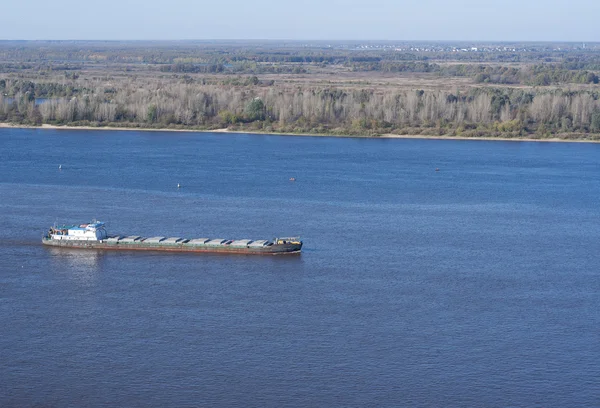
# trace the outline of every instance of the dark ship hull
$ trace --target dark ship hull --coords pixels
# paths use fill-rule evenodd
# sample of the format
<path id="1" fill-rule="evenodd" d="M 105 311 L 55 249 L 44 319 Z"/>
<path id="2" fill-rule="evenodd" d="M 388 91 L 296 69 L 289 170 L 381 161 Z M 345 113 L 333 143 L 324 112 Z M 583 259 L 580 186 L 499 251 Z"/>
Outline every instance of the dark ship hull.
<path id="1" fill-rule="evenodd" d="M 253 247 L 249 245 L 232 245 L 231 243 L 215 244 L 181 242 L 169 243 L 147 243 L 142 240 L 131 242 L 122 242 L 116 241 L 112 242 L 102 241 L 72 240 L 60 240 L 50 239 L 45 237 L 41 242 L 45 245 L 68 248 L 82 249 L 120 250 L 141 251 L 193 252 L 198 253 L 216 253 L 249 254 L 278 255 L 287 254 L 296 254 L 301 252 L 302 242 L 278 243 L 273 243 L 270 245 L 259 246 Z"/>

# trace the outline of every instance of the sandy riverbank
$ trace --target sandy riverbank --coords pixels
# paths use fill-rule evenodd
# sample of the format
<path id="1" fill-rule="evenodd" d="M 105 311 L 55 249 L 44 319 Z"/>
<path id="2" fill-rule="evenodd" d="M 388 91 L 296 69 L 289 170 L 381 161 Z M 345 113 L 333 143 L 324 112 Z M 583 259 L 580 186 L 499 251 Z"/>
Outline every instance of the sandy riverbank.
<path id="1" fill-rule="evenodd" d="M 79 126 L 61 126 L 46 124 L 39 126 L 16 125 L 7 123 L 0 123 L 0 128 L 12 128 L 35 129 L 44 129 L 67 130 L 97 130 L 120 131 L 158 131 L 162 132 L 166 131 L 173 132 L 226 132 L 228 129 L 207 130 L 205 131 L 201 130 L 181 129 L 167 129 L 145 128 L 123 127 L 107 127 Z"/>
<path id="2" fill-rule="evenodd" d="M 385 134 L 377 136 L 361 135 L 308 134 L 304 133 L 291 133 L 230 130 L 226 128 L 209 130 L 187 129 L 158 128 L 116 127 L 68 126 L 61 126 L 45 124 L 38 126 L 15 125 L 8 123 L 0 123 L 0 128 L 48 129 L 61 130 L 95 130 L 118 131 L 143 131 L 166 132 L 210 133 L 226 133 L 237 134 L 235 133 L 292 136 L 326 137 L 361 138 L 384 139 L 420 139 L 443 140 L 472 140 L 495 141 L 528 142 L 552 142 L 575 143 L 600 143 L 600 140 L 578 139 L 562 139 L 558 137 L 543 139 L 525 138 L 485 137 L 438 136 L 414 135 L 407 135 Z"/>

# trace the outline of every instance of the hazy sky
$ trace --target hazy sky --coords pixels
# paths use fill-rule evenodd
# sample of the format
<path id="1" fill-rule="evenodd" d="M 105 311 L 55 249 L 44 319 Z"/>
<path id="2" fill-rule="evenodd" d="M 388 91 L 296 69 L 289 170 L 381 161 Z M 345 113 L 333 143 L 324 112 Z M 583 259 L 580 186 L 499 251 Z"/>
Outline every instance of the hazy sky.
<path id="1" fill-rule="evenodd" d="M 291 2 L 283 0 L 104 0 L 100 1 L 70 0 L 4 0 L 0 14 L 0 39 L 277 39 L 317 39 L 424 40 L 495 40 L 600 41 L 600 0 L 298 0 Z"/>

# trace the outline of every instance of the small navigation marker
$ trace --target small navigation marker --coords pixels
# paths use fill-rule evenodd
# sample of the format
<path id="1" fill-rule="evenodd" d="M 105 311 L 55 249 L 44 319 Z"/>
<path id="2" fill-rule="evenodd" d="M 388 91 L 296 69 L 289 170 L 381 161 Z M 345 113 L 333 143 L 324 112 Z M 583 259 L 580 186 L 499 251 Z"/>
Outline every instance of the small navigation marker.
<path id="1" fill-rule="evenodd" d="M 181 186 L 178 182 L 177 187 L 178 189 L 182 187 Z"/>

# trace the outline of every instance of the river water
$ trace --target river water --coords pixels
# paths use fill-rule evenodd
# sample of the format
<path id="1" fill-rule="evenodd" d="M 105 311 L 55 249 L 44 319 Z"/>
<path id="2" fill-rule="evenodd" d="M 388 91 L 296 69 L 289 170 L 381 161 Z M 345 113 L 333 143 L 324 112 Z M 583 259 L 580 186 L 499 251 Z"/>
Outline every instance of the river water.
<path id="1" fill-rule="evenodd" d="M 0 406 L 136 406 L 153 407 L 220 406 L 321 407 L 406 406 L 431 407 L 600 406 L 600 144 L 426 140 L 380 140 L 187 133 L 0 129 Z M 87 222 L 94 218 L 107 222 L 109 232 L 138 235 L 261 239 L 282 235 L 301 235 L 306 245 L 301 256 L 275 257 L 61 250 L 40 245 L 41 234 L 54 222 Z"/>

